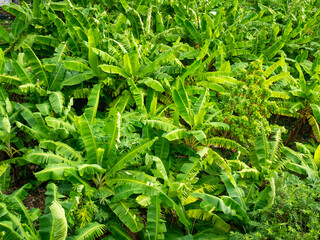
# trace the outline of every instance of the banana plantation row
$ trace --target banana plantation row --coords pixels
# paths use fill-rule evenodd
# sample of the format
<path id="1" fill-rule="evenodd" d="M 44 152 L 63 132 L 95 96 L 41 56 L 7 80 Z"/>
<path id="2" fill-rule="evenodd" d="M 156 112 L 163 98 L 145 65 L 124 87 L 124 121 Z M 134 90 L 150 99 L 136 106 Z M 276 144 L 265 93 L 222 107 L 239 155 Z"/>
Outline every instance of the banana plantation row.
<path id="1" fill-rule="evenodd" d="M 100 239 L 194 240 L 221 239 L 318 239 L 320 235 L 320 180 L 319 176 L 320 158 L 320 97 L 320 16 L 319 1 L 255 0 L 201 1 L 195 0 L 68 0 L 64 1 L 36 0 L 2 6 L 11 23 L 0 26 L 0 239 L 19 240 L 49 239 L 53 240 Z"/>

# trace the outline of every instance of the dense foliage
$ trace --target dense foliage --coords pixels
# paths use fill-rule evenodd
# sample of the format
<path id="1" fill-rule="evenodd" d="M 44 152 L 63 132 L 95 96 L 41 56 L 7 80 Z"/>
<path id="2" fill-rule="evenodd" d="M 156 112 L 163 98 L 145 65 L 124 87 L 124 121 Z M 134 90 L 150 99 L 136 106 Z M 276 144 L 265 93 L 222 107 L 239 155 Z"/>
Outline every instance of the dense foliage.
<path id="1" fill-rule="evenodd" d="M 2 7 L 15 18 L 10 27 L 0 27 L 0 239 L 128 239 L 288 239 L 319 239 L 319 204 L 320 127 L 319 75 L 320 71 L 320 16 L 319 1 L 258 0 L 254 1 L 131 0 L 68 0 L 64 1 L 34 0 L 32 4 L 27 1 Z M 45 202 L 31 207 L 26 200 L 45 189 Z"/>

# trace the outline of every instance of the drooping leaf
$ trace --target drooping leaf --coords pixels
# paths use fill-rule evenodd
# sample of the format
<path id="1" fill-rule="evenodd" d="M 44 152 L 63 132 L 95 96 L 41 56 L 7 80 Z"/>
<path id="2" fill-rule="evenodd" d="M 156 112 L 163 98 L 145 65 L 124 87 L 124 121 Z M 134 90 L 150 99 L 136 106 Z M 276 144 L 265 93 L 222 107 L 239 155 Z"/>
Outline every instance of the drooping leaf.
<path id="1" fill-rule="evenodd" d="M 247 208 L 245 202 L 244 203 L 243 193 L 242 189 L 239 187 L 238 186 L 235 180 L 231 174 L 230 174 L 225 173 L 221 175 L 221 178 L 225 185 L 228 193 L 231 198 L 234 199 L 245 211 Z"/>
<path id="2" fill-rule="evenodd" d="M 80 164 L 82 165 L 77 165 L 77 169 L 79 173 L 79 174 L 82 178 L 91 180 L 94 176 L 96 174 L 102 174 L 106 171 L 100 165 L 94 164 Z"/>
<path id="3" fill-rule="evenodd" d="M 206 140 L 203 142 L 207 145 L 212 145 L 216 147 L 224 147 L 228 149 L 236 149 L 240 151 L 241 153 L 246 154 L 249 152 L 246 149 L 236 142 L 232 140 L 224 138 L 217 137 L 213 137 L 211 138 Z"/>
<path id="4" fill-rule="evenodd" d="M 155 90 L 156 91 L 161 92 L 161 93 L 165 91 L 165 90 L 160 82 L 154 79 L 150 78 L 146 78 L 141 81 L 142 82 L 149 87 Z"/>
<path id="5" fill-rule="evenodd" d="M 10 240 L 14 239 L 19 240 L 25 239 L 23 237 L 19 235 L 13 227 L 11 221 L 1 221 L 0 224 L 0 231 L 6 234 L 2 235 L 3 240 Z"/>
<path id="6" fill-rule="evenodd" d="M 182 139 L 186 137 L 187 133 L 188 132 L 184 129 L 175 129 L 177 130 L 173 130 L 167 133 L 162 136 L 163 137 L 169 140 L 170 141 L 172 141 Z"/>
<path id="7" fill-rule="evenodd" d="M 316 150 L 314 156 L 314 160 L 317 166 L 320 167 L 320 146 L 319 148 L 320 145 L 319 145 Z"/>
<path id="8" fill-rule="evenodd" d="M 170 152 L 170 142 L 166 138 L 160 137 L 155 143 L 155 153 L 160 159 L 165 160 L 166 160 Z"/>
<path id="9" fill-rule="evenodd" d="M 264 52 L 261 57 L 266 60 L 268 60 L 275 56 L 279 51 L 280 50 L 282 49 L 285 44 L 285 40 L 284 39 L 280 39 L 279 41 L 274 44 L 264 51 Z"/>
<path id="10" fill-rule="evenodd" d="M 14 60 L 13 59 L 12 64 L 17 74 L 21 80 L 23 84 L 32 83 L 34 84 L 36 80 L 34 76 L 27 71 L 20 63 Z"/>
<path id="11" fill-rule="evenodd" d="M 190 125 L 194 124 L 193 123 L 193 120 L 191 111 L 190 102 L 187 95 L 185 90 L 181 83 L 179 89 L 174 88 L 172 93 L 173 99 L 178 110 L 182 118 Z"/>
<path id="12" fill-rule="evenodd" d="M 114 162 L 116 158 L 116 152 L 117 144 L 119 143 L 120 139 L 120 130 L 121 116 L 119 112 L 118 112 L 116 113 L 115 113 L 111 122 L 106 122 L 105 128 L 104 130 L 106 134 L 107 134 L 109 138 L 108 139 L 107 146 L 105 152 L 106 159 L 108 160 L 108 163 L 104 163 L 101 165 L 105 166 Z"/>
<path id="13" fill-rule="evenodd" d="M 320 107 L 316 104 L 310 104 L 311 109 L 312 107 L 313 114 L 318 123 L 320 123 Z"/>
<path id="14" fill-rule="evenodd" d="M 66 239 L 67 235 L 68 226 L 67 221 L 65 217 L 65 212 L 64 210 L 59 203 L 55 200 L 54 200 L 49 208 L 51 212 L 50 214 L 44 215 L 44 216 L 40 218 L 40 231 L 39 231 L 41 238 L 46 239 L 55 240 L 59 240 Z"/>
<path id="15" fill-rule="evenodd" d="M 131 92 L 136 103 L 138 110 L 142 112 L 142 113 L 146 113 L 146 110 L 144 100 L 144 96 L 145 94 L 143 90 L 137 87 L 137 86 L 131 78 L 129 78 L 128 81 L 128 83 L 130 87 Z"/>
<path id="16" fill-rule="evenodd" d="M 92 69 L 85 64 L 79 61 L 63 61 L 63 64 L 65 68 L 75 71 L 80 72 L 82 73 L 86 71 L 90 71 Z"/>
<path id="17" fill-rule="evenodd" d="M 107 172 L 108 175 L 116 173 L 117 171 L 125 167 L 125 164 L 131 160 L 138 154 L 140 154 L 144 152 L 153 145 L 153 143 L 158 139 L 156 138 L 154 139 L 144 143 L 140 146 L 137 147 L 133 149 L 127 153 L 122 155 L 118 160 Z"/>
<path id="18" fill-rule="evenodd" d="M 42 140 L 39 145 L 42 148 L 48 149 L 49 150 L 54 151 L 65 157 L 74 161 L 81 163 L 83 162 L 83 159 L 80 153 L 67 144 L 62 142 L 58 142 L 50 140 Z"/>
<path id="19" fill-rule="evenodd" d="M 87 154 L 88 163 L 93 164 L 98 163 L 97 152 L 98 147 L 97 147 L 94 135 L 91 127 L 89 124 L 89 122 L 85 115 L 80 116 L 82 117 L 77 118 L 77 120 L 76 120 L 79 127 L 79 129 L 78 129 L 81 135 L 81 137 L 85 146 Z"/>
<path id="20" fill-rule="evenodd" d="M 210 212 L 206 211 L 202 209 L 191 209 L 187 211 L 187 213 L 190 218 L 203 220 L 204 221 L 209 221 L 212 223 L 213 229 L 215 229 L 217 231 L 227 233 L 230 231 L 231 226 L 227 223 L 220 217 L 217 215 Z M 225 239 L 225 237 L 215 237 L 211 232 L 209 235 L 210 239 Z"/>
<path id="21" fill-rule="evenodd" d="M 24 44 L 23 46 L 24 52 L 28 59 L 29 64 L 30 63 L 32 71 L 37 78 L 38 78 L 40 82 L 44 82 L 45 86 L 49 87 L 48 77 L 40 61 L 33 51 L 28 45 Z"/>
<path id="22" fill-rule="evenodd" d="M 153 128 L 158 129 L 165 131 L 169 131 L 173 130 L 177 128 L 178 127 L 165 119 L 161 120 L 163 119 L 156 120 L 156 119 L 154 120 L 144 120 L 143 123 Z"/>
<path id="23" fill-rule="evenodd" d="M 152 198 L 152 204 L 148 207 L 147 222 L 146 231 L 146 235 L 150 238 L 148 239 L 158 240 L 165 239 L 164 232 L 166 232 L 167 231 L 166 226 L 164 222 L 165 222 L 161 217 L 161 213 L 160 200 L 158 196 L 156 196 Z"/>
<path id="24" fill-rule="evenodd" d="M 139 232 L 143 227 L 144 226 L 142 222 L 141 223 L 141 218 L 140 218 L 137 216 L 138 212 L 136 209 L 133 209 L 129 207 L 128 203 L 127 203 L 124 201 L 119 201 L 121 202 L 113 203 L 112 203 L 109 205 L 112 210 L 127 227 L 133 232 Z"/>
<path id="25" fill-rule="evenodd" d="M 54 91 L 60 91 L 62 89 L 63 85 L 62 86 L 64 79 L 66 70 L 60 62 L 56 67 L 54 76 L 50 78 L 48 89 Z"/>
<path id="26" fill-rule="evenodd" d="M 91 223 L 89 223 L 86 227 L 77 229 L 74 233 L 74 236 L 70 236 L 65 239 L 69 240 L 93 240 L 101 236 L 106 230 L 106 226 L 102 224 L 95 222 Z"/>
<path id="27" fill-rule="evenodd" d="M 273 204 L 275 197 L 275 185 L 274 180 L 272 177 L 270 180 L 270 185 L 267 186 L 260 194 L 258 201 L 255 206 L 255 210 L 264 208 L 265 207 L 270 206 Z"/>
<path id="28" fill-rule="evenodd" d="M 99 67 L 105 72 L 113 74 L 117 74 L 126 78 L 129 78 L 130 77 L 123 69 L 116 66 L 110 65 L 100 65 Z"/>
<path id="29" fill-rule="evenodd" d="M 107 223 L 108 231 L 109 229 L 112 234 L 112 236 L 116 237 L 116 239 L 123 240 L 132 240 L 127 234 L 124 228 L 121 224 L 116 224 L 112 221 Z"/>
<path id="30" fill-rule="evenodd" d="M 10 42 L 10 36 L 9 34 L 1 24 L 0 27 L 0 37 L 7 42 Z"/>
<path id="31" fill-rule="evenodd" d="M 36 173 L 35 172 L 35 176 L 38 180 L 38 181 L 42 182 L 50 180 L 64 180 L 65 178 L 64 173 L 66 169 L 73 169 L 75 168 L 68 165 L 58 164 L 48 164 L 44 169 Z"/>
<path id="32" fill-rule="evenodd" d="M 59 114 L 60 113 L 62 112 L 65 99 L 62 92 L 54 92 L 50 94 L 49 99 L 49 100 L 54 111 Z"/>
<path id="33" fill-rule="evenodd" d="M 97 108 L 98 110 L 100 96 L 101 86 L 100 84 L 96 84 L 91 91 L 91 92 L 88 99 L 88 105 L 89 107 L 85 109 L 85 114 L 90 124 L 93 124 L 97 113 Z"/>
<path id="34" fill-rule="evenodd" d="M 85 72 L 78 74 L 75 75 L 69 78 L 64 80 L 62 84 L 64 85 L 62 86 L 71 86 L 79 84 L 83 82 L 92 78 L 93 76 L 92 72 L 90 71 L 85 71 Z"/>
<path id="35" fill-rule="evenodd" d="M 34 150 L 30 150 L 26 155 L 25 159 L 29 162 L 36 164 L 42 164 L 40 165 L 47 164 L 54 164 L 65 163 L 71 166 L 76 164 L 71 160 L 62 156 L 55 154 L 54 153 L 50 151 L 46 152 L 40 149 L 32 149 Z"/>

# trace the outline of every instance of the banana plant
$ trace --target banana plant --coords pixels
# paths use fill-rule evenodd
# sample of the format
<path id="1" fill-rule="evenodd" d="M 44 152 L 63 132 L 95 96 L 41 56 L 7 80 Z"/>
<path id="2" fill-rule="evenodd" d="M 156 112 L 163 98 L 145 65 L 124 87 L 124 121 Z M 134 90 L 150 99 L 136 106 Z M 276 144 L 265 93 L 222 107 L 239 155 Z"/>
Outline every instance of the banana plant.
<path id="1" fill-rule="evenodd" d="M 170 62 L 175 50 L 182 46 L 177 42 L 173 47 L 167 49 L 164 53 L 160 54 L 153 59 L 143 58 L 141 57 L 142 53 L 135 50 L 128 54 L 123 54 L 122 67 L 107 64 L 103 64 L 99 66 L 106 73 L 119 75 L 127 80 L 119 85 L 114 94 L 117 96 L 119 91 L 127 86 L 131 93 L 131 99 L 134 99 L 137 108 L 142 114 L 153 113 L 157 107 L 157 99 L 165 98 L 165 92 L 166 88 L 164 85 L 170 85 L 167 81 L 158 79 L 152 75 L 155 71 L 155 70 L 160 68 L 160 62 Z M 122 98 L 127 99 L 128 97 L 127 93 L 125 90 L 121 96 L 112 103 L 116 106 L 120 103 Z M 146 93 L 147 91 L 147 100 L 145 100 Z M 144 90 L 149 87 L 151 90 Z M 118 65 L 122 65 L 120 61 Z M 125 102 L 129 103 L 129 99 Z M 142 65 L 142 59 L 144 62 Z"/>
<path id="2" fill-rule="evenodd" d="M 0 88 L 0 96 L 1 94 L 0 103 L 0 116 L 1 120 L 0 125 L 0 135 L 1 139 L 0 142 L 0 151 L 4 157 L 0 163 L 0 169 L 1 167 L 0 176 L 2 189 L 8 188 L 11 180 L 10 173 L 11 170 L 13 174 L 12 179 L 15 185 L 17 184 L 17 175 L 16 168 L 13 164 L 17 164 L 22 165 L 26 163 L 20 158 L 21 154 L 26 150 L 24 147 L 24 143 L 21 138 L 17 136 L 18 131 L 18 127 L 14 125 L 14 122 L 19 119 L 19 115 L 20 111 L 17 103 L 9 100 L 9 96 L 3 88 Z"/>
<path id="3" fill-rule="evenodd" d="M 296 148 L 297 148 L 299 152 L 293 150 L 287 147 L 284 147 L 283 152 L 284 156 L 287 161 L 291 160 L 286 166 L 288 169 L 298 174 L 308 176 L 308 177 L 311 181 L 315 181 L 319 179 L 319 146 L 315 149 L 308 149 L 306 145 L 301 143 L 296 142 Z"/>
<path id="4" fill-rule="evenodd" d="M 61 206 L 56 186 L 54 184 L 48 185 L 48 192 L 50 191 L 53 195 L 53 196 L 47 205 L 48 209 L 48 214 L 42 215 L 40 209 L 34 209 L 31 211 L 24 206 L 22 201 L 28 195 L 27 191 L 32 187 L 29 183 L 10 195 L 5 195 L 1 193 L 0 197 L 2 201 L 0 208 L 1 213 L 0 224 L 0 228 L 2 231 L 2 237 L 4 240 L 13 238 L 16 239 L 26 240 L 31 239 L 54 239 L 58 240 L 67 239 L 93 239 L 103 234 L 106 229 L 104 225 L 96 223 L 89 223 L 86 227 L 77 230 L 68 237 L 68 227 L 65 209 Z M 34 221 L 36 221 L 39 220 L 39 230 L 36 230 L 34 226 Z M 69 212 L 75 210 L 65 207 Z"/>
<path id="5" fill-rule="evenodd" d="M 237 159 L 233 160 L 225 160 L 226 169 L 216 176 L 222 179 L 224 190 L 226 194 L 218 197 L 213 194 L 207 193 L 202 190 L 195 190 L 191 195 L 194 199 L 189 199 L 193 202 L 200 198 L 204 201 L 200 204 L 201 209 L 193 209 L 189 212 L 196 218 L 208 218 L 208 213 L 212 214 L 212 206 L 216 211 L 220 211 L 224 213 L 222 220 L 216 220 L 217 225 L 227 233 L 231 227 L 225 221 L 231 219 L 245 225 L 250 222 L 248 215 L 248 211 L 261 209 L 272 205 L 275 197 L 275 192 L 274 175 L 287 167 L 289 170 L 289 165 L 293 163 L 290 159 L 281 161 L 281 157 L 283 147 L 281 137 L 282 129 L 276 129 L 269 141 L 264 130 L 256 137 L 254 149 L 250 153 L 250 166 L 244 162 Z M 259 192 L 258 187 L 262 185 L 264 181 L 268 181 L 270 184 Z"/>
<path id="6" fill-rule="evenodd" d="M 32 11 L 27 3 L 23 2 L 22 5 L 18 5 L 14 4 L 10 5 L 5 5 L 3 6 L 4 10 L 12 14 L 16 17 L 12 25 L 11 32 L 11 34 L 5 30 L 1 25 L 0 29 L 1 35 L 1 39 L 5 41 L 4 52 L 6 54 L 10 52 L 11 53 L 16 50 L 20 48 L 22 44 L 26 41 L 34 41 L 34 36 L 30 36 L 29 34 L 24 34 L 33 20 L 33 15 Z"/>
<path id="7" fill-rule="evenodd" d="M 319 91 L 318 87 L 319 79 L 318 75 L 319 71 L 318 60 L 316 59 L 312 65 L 309 64 L 305 61 L 299 64 L 298 61 L 295 65 L 299 75 L 299 79 L 297 80 L 297 84 L 293 85 L 288 91 L 288 99 L 281 103 L 282 109 L 279 113 L 281 115 L 293 117 L 297 119 L 292 129 L 289 134 L 286 145 L 294 141 L 301 130 L 304 124 L 308 122 L 312 129 L 313 133 L 318 142 L 320 140 L 319 123 L 320 120 L 319 115 L 319 100 L 318 102 Z M 306 81 L 304 72 L 305 71 L 310 75 L 310 79 Z M 301 65 L 303 66 L 301 69 Z"/>
<path id="8" fill-rule="evenodd" d="M 14 120 L 18 119 L 19 113 L 18 107 L 16 103 L 9 100 L 9 96 L 8 95 L 4 90 L 5 89 L 0 88 L 1 99 L 0 100 L 0 107 L 1 115 L 0 115 L 2 120 L 0 124 L 0 131 L 1 141 L 4 145 L 1 145 L 1 151 L 4 151 L 7 155 L 9 159 L 13 159 L 15 155 L 15 154 L 19 152 L 14 145 L 16 144 L 20 149 L 23 148 L 20 140 L 16 135 L 16 127 L 13 126 Z"/>
<path id="9" fill-rule="evenodd" d="M 33 163 L 42 165 L 45 169 L 35 174 L 39 181 L 56 180 L 67 180 L 74 184 L 81 184 L 84 188 L 85 194 L 91 194 L 98 191 L 90 186 L 86 181 L 93 179 L 94 175 L 100 175 L 106 172 L 106 181 L 112 190 L 114 183 L 126 182 L 120 178 L 115 177 L 117 173 L 121 171 L 128 163 L 138 155 L 145 152 L 153 144 L 156 139 L 147 141 L 129 151 L 122 154 L 118 153 L 117 149 L 120 127 L 120 114 L 114 111 L 114 115 L 110 118 L 111 122 L 107 121 L 104 134 L 108 137 L 108 144 L 102 144 L 97 142 L 93 134 L 93 130 L 89 123 L 86 115 L 75 118 L 75 120 L 87 154 L 84 156 L 68 145 L 63 143 L 50 140 L 41 141 L 40 144 L 41 149 L 36 149 L 29 152 L 25 155 L 26 160 Z M 132 207 L 130 203 L 126 203 L 121 197 L 123 195 L 119 193 L 119 197 L 115 194 L 115 200 L 109 206 L 111 211 L 118 216 L 120 220 L 134 232 L 140 231 L 143 227 L 136 218 L 128 218 L 127 211 L 132 211 L 133 215 L 137 211 Z M 134 177 L 132 183 L 138 183 L 136 191 L 145 192 L 148 188 L 148 180 L 139 180 Z M 163 192 L 164 198 L 168 205 L 174 207 L 179 214 L 179 206 L 173 201 Z M 157 193 L 162 191 L 160 187 L 151 190 Z M 182 211 L 179 216 L 185 217 Z M 140 175 L 135 172 L 134 176 Z M 188 224 L 185 219 L 185 224 Z"/>

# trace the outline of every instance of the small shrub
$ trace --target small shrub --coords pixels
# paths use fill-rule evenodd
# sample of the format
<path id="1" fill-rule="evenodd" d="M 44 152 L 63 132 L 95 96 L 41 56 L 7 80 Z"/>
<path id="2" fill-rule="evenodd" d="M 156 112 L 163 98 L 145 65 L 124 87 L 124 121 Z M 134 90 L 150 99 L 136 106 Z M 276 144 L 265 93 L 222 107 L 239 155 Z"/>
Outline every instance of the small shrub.
<path id="1" fill-rule="evenodd" d="M 320 211 L 320 204 L 319 200 L 320 192 L 320 188 L 317 183 L 312 183 L 307 179 L 301 180 L 296 176 L 287 173 L 276 179 L 276 184 L 277 188 L 275 201 L 273 206 L 262 209 L 251 213 L 251 217 L 252 221 L 247 229 L 247 234 L 234 233 L 230 239 L 312 239 L 319 239 L 320 235 L 320 227 L 319 223 Z"/>

